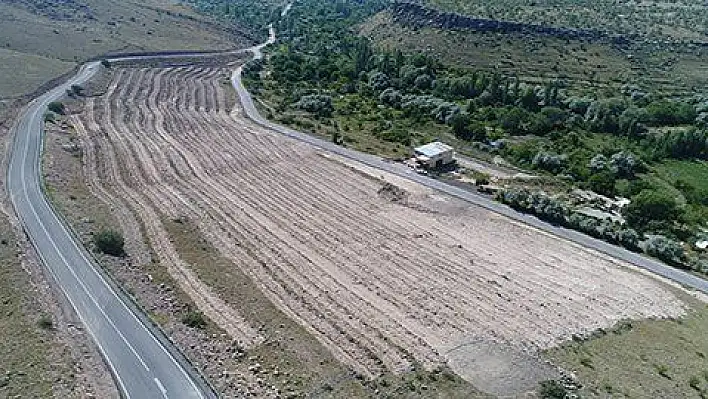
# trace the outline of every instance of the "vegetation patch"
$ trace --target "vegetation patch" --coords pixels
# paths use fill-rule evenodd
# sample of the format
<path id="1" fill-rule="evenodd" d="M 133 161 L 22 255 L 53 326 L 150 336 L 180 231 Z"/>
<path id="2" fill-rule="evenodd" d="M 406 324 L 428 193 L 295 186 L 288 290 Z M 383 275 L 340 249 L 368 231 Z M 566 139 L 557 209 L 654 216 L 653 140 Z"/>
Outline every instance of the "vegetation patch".
<path id="1" fill-rule="evenodd" d="M 707 360 L 708 337 L 703 333 L 708 327 L 708 308 L 705 304 L 693 302 L 695 307 L 684 317 L 673 320 L 650 320 L 621 323 L 615 329 L 597 332 L 593 338 L 573 342 L 547 352 L 548 357 L 566 369 L 575 370 L 579 379 L 585 385 L 580 391 L 581 397 L 603 397 L 607 393 L 616 393 L 630 397 L 705 397 L 708 393 L 708 374 Z"/>
<path id="2" fill-rule="evenodd" d="M 1 213 L 0 216 L 0 285 L 0 337 L 0 397 L 52 397 L 54 385 L 70 385 L 74 383 L 70 370 L 70 364 L 56 359 L 56 354 L 52 354 L 55 344 L 52 318 L 43 311 L 33 296 L 35 290 L 17 255 L 16 240 L 12 232 L 9 220 Z"/>
<path id="3" fill-rule="evenodd" d="M 94 244 L 99 251 L 105 254 L 113 256 L 124 256 L 125 254 L 124 246 L 125 242 L 121 233 L 115 230 L 110 229 L 99 231 L 94 237 Z"/>

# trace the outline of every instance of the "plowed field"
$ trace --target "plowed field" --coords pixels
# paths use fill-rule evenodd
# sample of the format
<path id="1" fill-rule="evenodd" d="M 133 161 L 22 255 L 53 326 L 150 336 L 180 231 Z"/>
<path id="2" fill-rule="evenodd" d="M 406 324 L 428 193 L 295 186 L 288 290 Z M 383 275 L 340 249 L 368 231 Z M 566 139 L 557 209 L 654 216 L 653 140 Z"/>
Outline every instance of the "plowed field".
<path id="1" fill-rule="evenodd" d="M 262 341 L 257 329 L 213 293 L 179 257 L 160 221 L 162 217 L 190 219 L 236 267 L 252 278 L 274 304 L 304 326 L 345 363 L 368 375 L 405 370 L 418 363 L 430 368 L 447 361 L 448 352 L 474 342 L 494 343 L 530 352 L 552 346 L 573 336 L 611 325 L 623 318 L 674 317 L 684 313 L 684 305 L 660 282 L 632 270 L 626 265 L 491 213 L 413 185 L 398 184 L 404 191 L 384 185 L 378 175 L 319 153 L 317 149 L 266 130 L 242 118 L 223 79 L 230 73 L 223 68 L 118 68 L 106 95 L 88 100 L 84 112 L 73 121 L 83 141 L 85 166 L 91 189 L 107 202 L 118 201 L 128 205 L 143 221 L 154 249 L 204 313 L 247 346 Z"/>

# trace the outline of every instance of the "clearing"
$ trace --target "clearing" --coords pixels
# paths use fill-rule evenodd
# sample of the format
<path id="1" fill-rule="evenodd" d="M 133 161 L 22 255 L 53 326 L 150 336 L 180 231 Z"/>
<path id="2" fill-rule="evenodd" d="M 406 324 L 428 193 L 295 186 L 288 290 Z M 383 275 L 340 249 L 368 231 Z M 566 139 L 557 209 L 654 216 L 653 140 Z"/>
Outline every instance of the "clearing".
<path id="1" fill-rule="evenodd" d="M 487 393 L 508 394 L 532 390 L 538 380 L 554 374 L 536 358 L 539 351 L 626 319 L 680 317 L 690 307 L 680 297 L 679 291 L 618 261 L 421 187 L 321 153 L 317 149 L 253 125 L 235 107 L 221 68 L 205 67 L 117 68 L 105 95 L 87 99 L 82 114 L 71 119 L 83 146 L 87 182 L 93 189 L 112 194 L 136 213 L 155 252 L 175 280 L 207 316 L 246 348 L 255 348 L 269 340 L 253 319 L 229 304 L 235 299 L 215 285 L 213 273 L 244 274 L 276 308 L 309 332 L 340 361 L 366 376 L 406 372 L 420 365 L 430 371 L 447 365 Z M 176 229 L 165 220 L 189 222 L 231 264 L 218 272 L 185 262 L 168 231 Z M 525 365 L 515 382 L 504 381 L 504 373 Z M 477 362 L 468 362 L 470 352 L 479 355 Z"/>

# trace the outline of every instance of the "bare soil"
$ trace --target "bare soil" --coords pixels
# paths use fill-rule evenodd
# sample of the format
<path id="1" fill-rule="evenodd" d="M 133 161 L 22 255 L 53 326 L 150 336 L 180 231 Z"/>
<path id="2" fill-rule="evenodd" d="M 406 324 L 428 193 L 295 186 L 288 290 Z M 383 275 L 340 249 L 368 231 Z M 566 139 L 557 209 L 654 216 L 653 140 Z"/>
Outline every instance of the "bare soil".
<path id="1" fill-rule="evenodd" d="M 169 231 L 170 221 L 191 222 L 212 247 L 232 263 L 223 266 L 224 280 L 234 273 L 248 277 L 274 307 L 313 335 L 332 355 L 364 377 L 407 373 L 420 366 L 432 372 L 450 364 L 463 377 L 484 371 L 484 367 L 457 358 L 458 348 L 484 341 L 485 345 L 498 345 L 509 359 L 536 359 L 538 351 L 612 325 L 621 319 L 680 317 L 687 306 L 663 283 L 634 271 L 626 264 L 410 183 L 383 190 L 406 201 L 391 201 L 391 195 L 380 195 L 383 186 L 379 173 L 369 176 L 306 145 L 258 127 L 242 117 L 222 79 L 229 71 L 213 67 L 120 68 L 104 96 L 87 100 L 82 114 L 72 120 L 84 152 L 86 176 L 94 192 L 116 193 L 105 199 L 134 211 L 160 263 L 164 265 L 179 289 L 189 295 L 198 308 L 247 350 L 261 347 L 269 336 L 243 306 L 234 306 L 235 296 L 210 279 L 203 269 L 183 259 Z M 493 393 L 509 390 L 503 378 L 486 378 L 489 385 L 479 387 Z M 524 392 L 528 384 L 510 390 Z"/>

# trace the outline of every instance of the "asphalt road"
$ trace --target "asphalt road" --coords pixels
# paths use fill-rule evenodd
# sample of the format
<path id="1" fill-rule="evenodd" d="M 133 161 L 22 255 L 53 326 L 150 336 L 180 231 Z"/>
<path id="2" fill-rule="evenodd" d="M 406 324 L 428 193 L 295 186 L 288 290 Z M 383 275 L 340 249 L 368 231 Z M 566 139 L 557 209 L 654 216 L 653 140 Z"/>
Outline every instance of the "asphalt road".
<path id="1" fill-rule="evenodd" d="M 511 208 L 479 194 L 416 173 L 406 166 L 399 163 L 394 163 L 372 155 L 358 152 L 335 144 L 330 141 L 318 138 L 268 121 L 262 117 L 255 107 L 252 98 L 243 85 L 241 79 L 241 66 L 232 75 L 232 83 L 239 96 L 246 115 L 258 124 L 300 141 L 308 143 L 318 148 L 365 164 L 410 180 L 484 208 L 562 238 L 622 260 L 679 283 L 689 288 L 708 293 L 708 280 L 699 277 L 667 265 L 659 261 L 591 237 L 574 230 L 552 225 L 533 216 L 517 212 Z M 271 42 L 276 37 L 271 29 Z M 255 55 L 260 58 L 260 51 Z"/>
<path id="2" fill-rule="evenodd" d="M 49 204 L 42 190 L 40 180 L 40 164 L 43 139 L 43 118 L 49 103 L 60 99 L 71 85 L 85 83 L 101 67 L 97 61 L 84 65 L 76 75 L 65 83 L 31 102 L 14 126 L 14 139 L 11 150 L 7 178 L 7 188 L 14 208 L 29 238 L 47 269 L 72 306 L 99 349 L 125 398 L 212 398 L 217 396 L 191 367 L 181 354 L 152 326 L 145 316 L 107 280 L 91 257 L 65 226 Z M 126 57 L 126 60 L 146 57 Z"/>
<path id="3" fill-rule="evenodd" d="M 106 279 L 85 249 L 78 243 L 50 206 L 42 190 L 40 180 L 40 166 L 43 137 L 43 117 L 48 104 L 61 98 L 71 85 L 83 83 L 92 77 L 100 67 L 99 62 L 92 62 L 83 66 L 77 75 L 58 87 L 31 102 L 15 125 L 7 178 L 7 188 L 14 208 L 27 234 L 45 265 L 91 335 L 109 366 L 125 398 L 211 398 L 216 396 L 171 344 L 164 339 L 138 310 Z M 354 151 L 335 144 L 267 121 L 257 112 L 250 95 L 242 86 L 240 67 L 232 75 L 232 82 L 238 93 L 247 116 L 260 125 L 319 148 L 411 180 L 587 247 L 626 261 L 697 290 L 708 293 L 708 281 L 668 266 L 660 262 L 592 238 L 578 232 L 551 225 L 531 216 L 519 213 L 506 206 L 472 192 L 417 174 L 403 165 L 392 163 L 378 157 Z M 153 58 L 180 58 L 185 54 L 163 55 L 156 56 L 139 56 L 116 58 L 111 60 L 135 60 Z M 257 59 L 263 56 L 259 49 L 275 40 L 274 31 L 271 27 L 269 42 L 251 49 Z M 208 57 L 214 54 L 195 55 Z"/>

